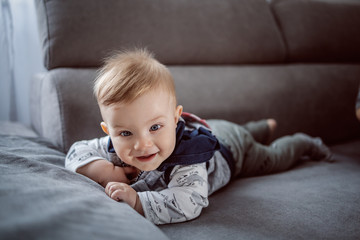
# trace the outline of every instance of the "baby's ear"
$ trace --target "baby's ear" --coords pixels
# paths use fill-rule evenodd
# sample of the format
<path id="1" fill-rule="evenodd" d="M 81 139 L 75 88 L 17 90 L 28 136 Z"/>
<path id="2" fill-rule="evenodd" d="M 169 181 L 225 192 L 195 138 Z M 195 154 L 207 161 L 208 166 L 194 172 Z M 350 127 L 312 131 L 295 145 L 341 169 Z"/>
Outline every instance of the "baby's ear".
<path id="1" fill-rule="evenodd" d="M 101 122 L 101 124 L 100 124 L 102 129 L 104 132 L 105 133 L 108 135 L 109 135 L 109 132 L 107 126 L 105 122 Z"/>
<path id="2" fill-rule="evenodd" d="M 178 105 L 176 108 L 175 116 L 175 120 L 176 124 L 178 123 L 179 119 L 181 116 L 183 111 L 183 107 L 182 105 Z"/>

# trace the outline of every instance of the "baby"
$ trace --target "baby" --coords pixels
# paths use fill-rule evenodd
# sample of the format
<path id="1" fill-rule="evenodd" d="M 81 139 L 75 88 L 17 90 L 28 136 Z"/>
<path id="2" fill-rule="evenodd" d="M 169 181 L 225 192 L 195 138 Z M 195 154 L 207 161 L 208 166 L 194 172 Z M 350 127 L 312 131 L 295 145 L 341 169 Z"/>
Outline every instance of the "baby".
<path id="1" fill-rule="evenodd" d="M 199 216 L 203 208 L 208 206 L 208 196 L 227 184 L 232 178 L 268 174 L 290 169 L 298 160 L 305 157 L 315 160 L 330 159 L 331 153 L 319 138 L 313 138 L 301 133 L 280 138 L 268 146 L 261 144 L 267 141 L 276 124 L 272 119 L 250 123 L 244 127 L 222 120 L 203 120 L 191 114 L 183 113 L 183 107 L 177 104 L 174 82 L 169 70 L 159 62 L 145 49 L 119 53 L 107 60 L 95 82 L 94 90 L 103 120 L 101 127 L 108 136 L 93 140 L 76 142 L 71 148 L 66 158 L 66 168 L 84 175 L 103 185 L 108 196 L 117 201 L 124 201 L 155 224 L 161 224 L 187 221 Z"/>

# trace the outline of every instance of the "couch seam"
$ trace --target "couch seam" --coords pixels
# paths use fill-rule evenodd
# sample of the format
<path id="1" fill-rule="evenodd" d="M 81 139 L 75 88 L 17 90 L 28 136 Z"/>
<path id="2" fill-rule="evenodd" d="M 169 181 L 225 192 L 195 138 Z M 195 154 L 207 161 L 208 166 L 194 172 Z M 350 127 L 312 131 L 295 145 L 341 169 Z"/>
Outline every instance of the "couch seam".
<path id="1" fill-rule="evenodd" d="M 44 76 L 43 78 L 40 82 L 40 91 L 39 104 L 42 109 L 42 104 L 43 96 L 42 91 L 43 93 L 44 83 L 45 75 Z M 44 136 L 44 131 L 43 118 L 43 114 L 41 110 L 40 113 L 40 129 L 37 131 L 41 131 L 38 134 L 42 136 Z M 46 74 L 48 73 L 44 73 Z"/>
<path id="2" fill-rule="evenodd" d="M 58 97 L 59 110 L 60 118 L 61 130 L 61 134 L 60 139 L 61 137 L 61 142 L 62 146 L 61 147 L 63 152 L 65 153 L 65 148 L 66 144 L 64 138 L 65 133 L 64 126 L 64 114 L 63 104 L 63 100 L 59 90 L 59 86 L 56 80 L 54 81 L 55 85 L 56 93 Z"/>
<path id="3" fill-rule="evenodd" d="M 46 18 L 46 22 L 47 44 L 48 50 L 46 52 L 47 57 L 47 61 L 46 66 L 47 64 L 47 69 L 50 70 L 51 68 L 50 64 L 51 52 L 50 42 L 51 40 L 50 36 L 49 19 L 47 7 L 47 0 L 43 0 L 45 13 Z"/>
<path id="4" fill-rule="evenodd" d="M 284 61 L 285 63 L 289 61 L 289 49 L 285 36 L 284 32 L 279 19 L 275 11 L 274 6 L 276 4 L 281 1 L 271 1 L 269 4 L 270 10 L 271 12 L 276 25 L 280 36 L 284 45 L 285 51 Z"/>

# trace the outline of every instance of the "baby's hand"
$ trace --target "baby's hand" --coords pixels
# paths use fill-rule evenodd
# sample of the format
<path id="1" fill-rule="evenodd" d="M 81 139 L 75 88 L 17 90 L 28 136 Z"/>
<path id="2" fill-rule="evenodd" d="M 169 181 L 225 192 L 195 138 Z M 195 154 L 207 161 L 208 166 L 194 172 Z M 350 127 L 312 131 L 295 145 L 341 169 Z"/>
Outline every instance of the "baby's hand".
<path id="1" fill-rule="evenodd" d="M 116 201 L 123 201 L 125 202 L 133 208 L 135 208 L 136 204 L 138 200 L 138 196 L 136 192 L 132 187 L 125 183 L 117 182 L 109 182 L 106 186 L 105 191 L 107 195 L 111 198 Z"/>
<path id="2" fill-rule="evenodd" d="M 143 209 L 138 195 L 134 189 L 132 187 L 125 183 L 117 182 L 109 182 L 106 186 L 105 191 L 108 196 L 113 199 L 117 201 L 123 201 L 125 202 L 133 208 L 139 213 L 142 215 L 144 215 Z"/>

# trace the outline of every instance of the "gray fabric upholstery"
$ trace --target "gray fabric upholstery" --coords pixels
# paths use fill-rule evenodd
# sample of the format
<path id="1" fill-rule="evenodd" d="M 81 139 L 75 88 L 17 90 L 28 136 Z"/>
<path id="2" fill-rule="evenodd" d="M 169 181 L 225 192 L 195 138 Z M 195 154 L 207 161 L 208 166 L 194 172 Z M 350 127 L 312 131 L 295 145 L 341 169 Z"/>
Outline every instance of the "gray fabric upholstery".
<path id="1" fill-rule="evenodd" d="M 64 161 L 65 155 L 45 139 L 41 138 L 28 138 L 6 135 L 0 135 L 0 234 L 0 238 L 4 240 L 29 239 L 50 239 L 55 240 L 74 239 L 93 240 L 100 239 L 151 239 L 168 239 L 158 228 L 142 217 L 133 209 L 126 204 L 114 201 L 107 196 L 101 186 L 87 178 L 64 169 Z M 0 132 L 6 126 L 0 124 Z"/>
<path id="2" fill-rule="evenodd" d="M 321 136 L 328 144 L 357 137 L 360 133 L 360 126 L 354 115 L 354 105 L 358 90 L 360 71 L 360 65 L 352 64 L 346 65 L 326 64 L 298 65 L 276 66 L 267 65 L 257 66 L 171 66 L 170 70 L 174 77 L 178 95 L 178 102 L 184 106 L 184 110 L 195 113 L 204 118 L 218 118 L 230 120 L 239 123 L 271 117 L 277 119 L 279 126 L 276 137 L 291 134 L 300 131 L 315 136 Z M 37 78 L 42 84 L 34 84 L 33 95 L 38 98 L 33 114 L 40 117 L 36 123 L 42 125 L 37 127 L 37 132 L 50 139 L 66 152 L 74 142 L 79 140 L 95 138 L 103 135 L 100 126 L 101 118 L 96 101 L 92 93 L 92 84 L 96 74 L 96 69 L 78 69 L 62 68 L 53 70 Z"/>
<path id="3" fill-rule="evenodd" d="M 32 102 L 34 102 L 33 110 L 32 114 L 38 117 L 35 121 L 34 127 L 39 134 L 51 140 L 56 145 L 66 152 L 74 142 L 83 139 L 89 139 L 101 136 L 103 133 L 100 128 L 101 116 L 95 98 L 92 93 L 92 86 L 96 73 L 95 69 L 55 69 L 52 71 L 36 77 L 33 92 Z"/>
<path id="4" fill-rule="evenodd" d="M 285 58 L 285 48 L 268 5 L 264 0 L 199 0 L 195 1 L 191 0 L 178 1 L 174 0 L 154 0 L 150 1 L 134 0 L 112 0 L 105 3 L 98 0 L 77 0 L 75 4 L 71 1 L 38 1 L 40 34 L 43 46 L 45 65 L 49 70 L 58 67 L 90 67 L 99 66 L 102 60 L 114 50 L 138 46 L 146 46 L 150 50 L 156 53 L 157 59 L 166 64 L 224 64 L 247 63 L 280 62 Z"/>
<path id="5" fill-rule="evenodd" d="M 31 129 L 19 123 L 15 122 L 6 122 L 0 121 L 0 134 L 3 135 L 9 135 L 14 136 L 12 135 L 31 137 L 37 137 L 37 134 Z"/>
<path id="6" fill-rule="evenodd" d="M 205 118 L 222 118 L 239 123 L 272 117 L 278 121 L 279 127 L 276 137 L 291 134 L 295 132 L 302 131 L 314 136 L 320 136 L 327 142 L 336 142 L 357 137 L 360 133 L 360 126 L 354 114 L 354 105 L 358 90 L 360 71 L 360 65 L 312 64 L 297 64 L 295 65 L 280 65 L 276 66 L 268 65 L 257 66 L 197 67 L 171 67 L 177 88 L 179 103 L 184 105 L 184 110 L 196 113 Z"/>
<path id="7" fill-rule="evenodd" d="M 338 162 L 332 164 L 323 162 L 307 162 L 299 165 L 290 171 L 278 174 L 236 180 L 221 191 L 214 194 L 210 199 L 209 207 L 205 209 L 199 218 L 190 222 L 173 225 L 160 226 L 161 230 L 173 239 L 181 240 L 192 239 L 224 239 L 228 240 L 249 239 L 272 239 L 276 240 L 301 239 L 325 239 L 329 240 L 348 239 L 358 240 L 360 236 L 360 206 L 359 202 L 360 170 L 360 140 L 336 145 L 331 148 Z"/>
<path id="8" fill-rule="evenodd" d="M 277 0 L 272 6 L 274 12 L 285 39 L 288 52 L 288 59 L 291 61 L 310 61 L 314 62 L 318 61 L 333 62 L 341 62 L 360 61 L 360 13 L 360 1 L 356 0 L 345 0 L 313 1 L 310 5 L 308 0 L 295 0 L 291 1 L 283 0 Z"/>

